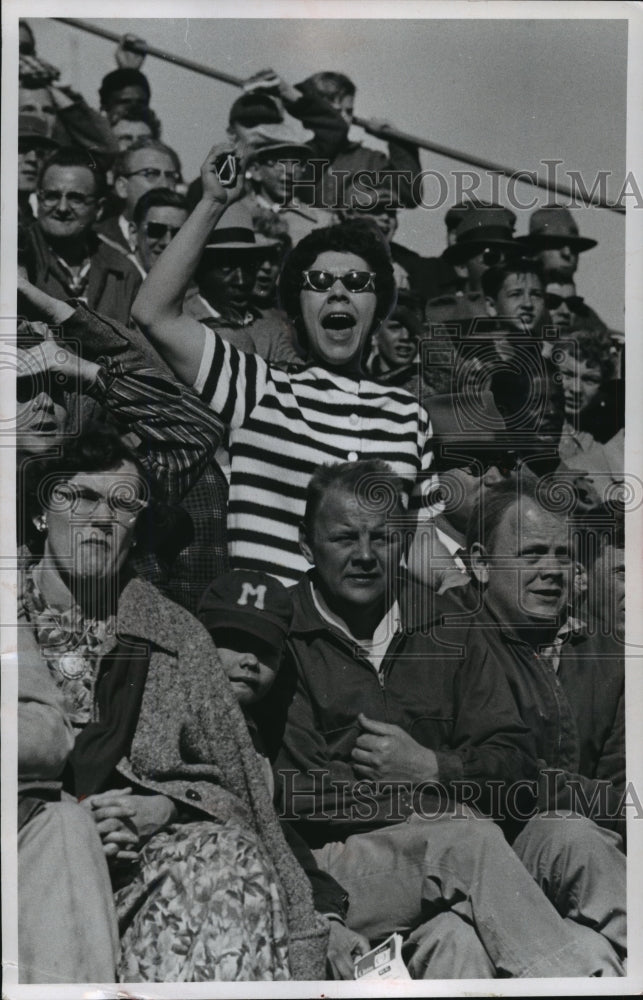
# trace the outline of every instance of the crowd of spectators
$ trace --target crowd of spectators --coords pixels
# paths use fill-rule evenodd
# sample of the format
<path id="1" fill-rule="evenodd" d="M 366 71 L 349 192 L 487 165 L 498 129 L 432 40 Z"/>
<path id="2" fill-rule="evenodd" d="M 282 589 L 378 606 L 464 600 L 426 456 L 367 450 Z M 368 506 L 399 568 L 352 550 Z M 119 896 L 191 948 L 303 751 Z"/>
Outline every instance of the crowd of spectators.
<path id="1" fill-rule="evenodd" d="M 230 109 L 228 133 L 206 154 L 199 178 L 184 178 L 181 151 L 168 146 L 144 68 L 145 41 L 126 35 L 91 107 L 39 53 L 32 28 L 20 23 L 19 190 L 16 471 L 19 572 L 19 978 L 24 983 L 352 979 L 355 960 L 393 933 L 402 935 L 404 960 L 413 979 L 624 975 L 626 970 L 624 632 L 624 345 L 575 288 L 576 268 L 597 242 L 581 235 L 583 212 L 553 203 L 532 212 L 525 236 L 515 236 L 516 215 L 503 205 L 471 199 L 448 207 L 444 253 L 426 257 L 395 240 L 399 211 L 414 208 L 420 151 L 373 120 L 366 131 L 389 140 L 386 153 L 350 140 L 356 85 L 341 72 L 319 71 L 295 86 L 270 69 L 252 76 Z"/>

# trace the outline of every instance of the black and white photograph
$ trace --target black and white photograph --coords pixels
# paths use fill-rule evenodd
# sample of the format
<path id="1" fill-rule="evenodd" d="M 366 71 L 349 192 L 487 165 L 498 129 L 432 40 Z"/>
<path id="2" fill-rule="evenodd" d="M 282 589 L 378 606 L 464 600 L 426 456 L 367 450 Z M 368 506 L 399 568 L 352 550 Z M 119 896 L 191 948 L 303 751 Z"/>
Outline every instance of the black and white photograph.
<path id="1" fill-rule="evenodd" d="M 637 3 L 249 0 L 245 3 L 6 0 L 2 14 L 2 245 L 0 355 L 3 999 L 30 1000 L 148 998 L 633 995 L 643 991 L 642 926 L 643 487 L 641 262 L 643 249 L 643 16 Z"/>

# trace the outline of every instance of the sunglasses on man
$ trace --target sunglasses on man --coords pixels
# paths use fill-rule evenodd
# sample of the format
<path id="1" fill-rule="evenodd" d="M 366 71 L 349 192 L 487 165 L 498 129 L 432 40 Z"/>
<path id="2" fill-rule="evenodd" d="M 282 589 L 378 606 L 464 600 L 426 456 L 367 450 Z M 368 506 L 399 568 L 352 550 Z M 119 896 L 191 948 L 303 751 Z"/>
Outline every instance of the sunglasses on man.
<path id="1" fill-rule="evenodd" d="M 164 223 L 150 221 L 145 223 L 144 230 L 150 240 L 157 240 L 162 239 L 168 234 L 172 240 L 180 230 L 181 227 L 168 225 Z"/>
<path id="2" fill-rule="evenodd" d="M 556 310 L 564 303 L 571 312 L 579 312 L 584 305 L 584 300 L 583 296 L 573 295 L 567 297 L 552 293 L 546 293 L 545 298 L 546 307 L 550 310 Z"/>

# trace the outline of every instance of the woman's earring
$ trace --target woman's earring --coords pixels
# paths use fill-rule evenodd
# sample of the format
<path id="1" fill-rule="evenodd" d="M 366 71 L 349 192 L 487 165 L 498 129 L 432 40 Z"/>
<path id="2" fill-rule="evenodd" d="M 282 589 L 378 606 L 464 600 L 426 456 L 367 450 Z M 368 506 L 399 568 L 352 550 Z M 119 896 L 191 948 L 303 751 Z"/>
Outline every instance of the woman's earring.
<path id="1" fill-rule="evenodd" d="M 36 525 L 38 532 L 43 533 L 47 531 L 47 521 L 45 515 L 40 515 L 37 520 Z"/>

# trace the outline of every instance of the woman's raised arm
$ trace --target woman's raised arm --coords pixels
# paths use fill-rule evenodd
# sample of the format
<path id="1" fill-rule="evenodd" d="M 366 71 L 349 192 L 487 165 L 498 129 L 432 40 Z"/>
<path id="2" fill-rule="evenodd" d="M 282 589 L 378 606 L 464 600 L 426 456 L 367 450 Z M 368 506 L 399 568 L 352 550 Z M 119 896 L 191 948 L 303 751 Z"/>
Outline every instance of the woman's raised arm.
<path id="1" fill-rule="evenodd" d="M 242 195 L 244 171 L 242 167 L 238 172 L 236 185 L 232 188 L 222 188 L 217 176 L 215 162 L 222 153 L 235 153 L 233 148 L 217 145 L 210 150 L 201 169 L 203 196 L 190 216 L 155 264 L 144 282 L 132 307 L 132 316 L 182 381 L 192 386 L 198 373 L 203 350 L 204 334 L 201 324 L 183 314 L 183 299 L 211 233 L 228 206 Z"/>

